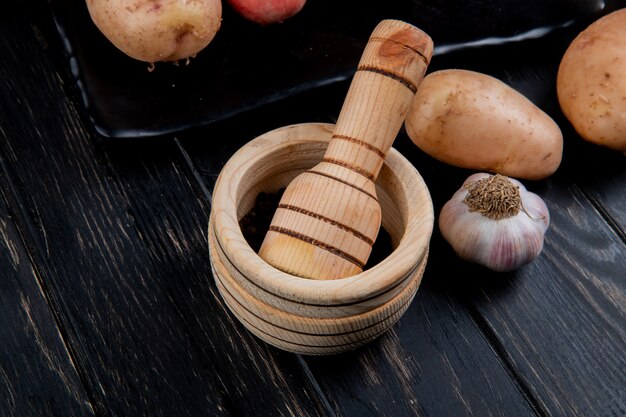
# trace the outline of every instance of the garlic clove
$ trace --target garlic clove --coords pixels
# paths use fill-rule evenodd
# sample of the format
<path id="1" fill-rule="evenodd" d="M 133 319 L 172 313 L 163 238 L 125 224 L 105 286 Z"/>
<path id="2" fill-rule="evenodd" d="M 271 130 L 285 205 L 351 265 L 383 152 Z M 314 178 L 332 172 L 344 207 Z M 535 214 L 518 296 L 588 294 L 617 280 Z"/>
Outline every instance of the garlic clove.
<path id="1" fill-rule="evenodd" d="M 534 260 L 539 254 L 543 247 L 543 232 L 538 233 L 532 225 L 524 224 L 528 221 L 517 221 L 517 219 L 512 219 L 505 225 L 500 222 L 497 232 L 491 241 L 489 249 L 486 253 L 489 257 L 483 264 L 496 271 L 501 272 L 511 271 Z"/>
<path id="2" fill-rule="evenodd" d="M 439 227 L 443 237 L 452 247 L 459 257 L 465 260 L 480 264 L 499 272 L 512 271 L 534 260 L 540 253 L 543 247 L 544 235 L 549 225 L 549 213 L 546 205 L 540 197 L 528 191 L 519 181 L 500 175 L 494 176 L 484 173 L 470 175 L 463 185 L 442 208 L 439 218 Z M 500 211 L 512 202 L 519 205 L 519 209 L 506 213 L 500 212 L 494 217 L 489 211 L 493 207 Z M 472 191 L 471 200 L 466 198 Z"/>
<path id="3" fill-rule="evenodd" d="M 530 219 L 535 221 L 534 226 L 541 227 L 544 234 L 547 230 L 550 222 L 550 215 L 545 203 L 539 196 L 533 193 L 527 191 L 522 194 L 522 204 Z"/>

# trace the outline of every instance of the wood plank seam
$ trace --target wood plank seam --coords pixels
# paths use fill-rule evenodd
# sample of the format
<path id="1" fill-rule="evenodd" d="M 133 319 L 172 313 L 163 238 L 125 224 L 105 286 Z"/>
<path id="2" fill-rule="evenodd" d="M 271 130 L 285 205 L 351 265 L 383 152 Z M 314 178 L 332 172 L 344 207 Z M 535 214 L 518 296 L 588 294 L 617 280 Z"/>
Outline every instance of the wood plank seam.
<path id="1" fill-rule="evenodd" d="M 326 395 L 322 390 L 317 379 L 313 374 L 308 364 L 303 360 L 301 355 L 296 354 L 297 359 L 297 363 L 304 376 L 305 380 L 309 385 L 317 396 L 313 400 L 319 403 L 320 408 L 324 410 L 329 417 L 337 417 Z M 174 138 L 174 142 L 182 157 L 184 164 L 190 171 L 193 179 L 190 183 L 196 183 L 202 194 L 208 202 L 210 208 L 212 205 L 212 194 L 201 175 L 199 170 L 193 162 L 185 148 L 178 138 Z M 217 243 L 221 246 L 220 239 L 215 239 Z"/>
<path id="2" fill-rule="evenodd" d="M 208 203 L 207 209 L 210 211 L 212 204 L 212 193 L 206 185 L 202 178 L 200 173 L 193 163 L 188 153 L 184 148 L 180 141 L 177 137 L 174 137 L 173 140 L 176 148 L 179 152 L 183 160 L 184 164 L 187 168 L 195 181 L 190 181 L 190 184 L 196 183 L 199 188 L 202 195 Z"/>
<path id="3" fill-rule="evenodd" d="M 502 366 L 531 408 L 539 417 L 550 417 L 551 413 L 549 411 L 533 393 L 532 389 L 516 369 L 514 364 L 511 359 L 506 350 L 483 316 L 471 303 L 462 301 L 461 304 L 464 306 L 470 317 L 496 355 Z"/>
<path id="4" fill-rule="evenodd" d="M 599 213 L 601 218 L 605 221 L 610 229 L 626 244 L 626 230 L 622 229 L 619 224 L 595 197 L 586 190 L 577 185 L 574 186 L 586 200 L 588 200 L 595 210 Z M 570 181 L 574 184 L 574 179 Z"/>
<path id="5" fill-rule="evenodd" d="M 23 250 L 26 254 L 36 280 L 37 286 L 41 292 L 44 300 L 49 309 L 61 342 L 67 354 L 70 364 L 77 374 L 78 381 L 85 393 L 88 407 L 95 413 L 97 401 L 95 397 L 89 388 L 86 377 L 83 373 L 81 367 L 77 366 L 77 356 L 71 345 L 67 342 L 69 339 L 61 323 L 55 303 L 50 291 L 45 284 L 40 268 L 36 262 L 33 252 L 27 243 L 26 236 L 28 234 L 36 246 L 35 250 L 42 253 L 48 253 L 47 244 L 42 244 L 37 237 L 35 230 L 35 226 L 30 218 L 25 211 L 25 206 L 23 198 L 20 195 L 14 185 L 5 162 L 4 156 L 0 152 L 0 167 L 2 174 L 6 181 L 0 182 L 0 194 L 7 208 L 10 212 L 14 211 L 13 207 L 17 207 L 17 211 L 14 216 L 9 216 L 10 220 L 18 233 Z M 45 263 L 45 259 L 41 262 Z"/>
<path id="6" fill-rule="evenodd" d="M 311 371 L 309 366 L 304 360 L 301 354 L 295 354 L 298 364 L 306 377 L 305 381 L 306 380 L 310 385 L 311 390 L 318 395 L 318 399 L 320 402 L 320 408 L 322 408 L 328 412 L 330 417 L 338 417 L 329 402 L 321 388 L 317 380 Z"/>

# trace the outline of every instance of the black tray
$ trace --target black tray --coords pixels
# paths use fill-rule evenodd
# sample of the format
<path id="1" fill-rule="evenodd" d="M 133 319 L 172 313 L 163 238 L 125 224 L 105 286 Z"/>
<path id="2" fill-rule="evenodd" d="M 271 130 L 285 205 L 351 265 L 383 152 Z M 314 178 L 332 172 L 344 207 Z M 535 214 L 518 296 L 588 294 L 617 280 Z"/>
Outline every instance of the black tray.
<path id="1" fill-rule="evenodd" d="M 73 75 L 82 93 L 87 112 L 97 131 L 107 137 L 156 136 L 210 123 L 311 88 L 345 79 L 352 75 L 370 33 L 379 21 L 386 18 L 402 19 L 419 27 L 431 35 L 435 43 L 435 56 L 469 48 L 476 48 L 540 37 L 599 13 L 605 7 L 602 0 L 489 0 L 460 2 L 455 0 L 405 1 L 310 0 L 299 14 L 283 23 L 263 27 L 245 20 L 234 12 L 224 0 L 222 27 L 211 44 L 187 65 L 160 64 L 150 73 L 147 64 L 129 58 L 110 44 L 91 22 L 84 0 L 49 0 L 61 35 L 65 43 Z"/>

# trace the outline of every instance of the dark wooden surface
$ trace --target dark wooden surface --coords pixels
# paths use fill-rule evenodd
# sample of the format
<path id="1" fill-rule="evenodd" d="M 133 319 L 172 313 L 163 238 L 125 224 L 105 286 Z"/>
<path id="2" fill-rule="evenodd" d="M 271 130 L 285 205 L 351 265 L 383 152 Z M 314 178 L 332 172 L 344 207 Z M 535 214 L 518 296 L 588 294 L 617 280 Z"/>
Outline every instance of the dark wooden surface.
<path id="1" fill-rule="evenodd" d="M 330 357 L 306 357 L 280 351 L 251 336 L 227 311 L 212 280 L 205 237 L 212 189 L 221 167 L 238 147 L 262 132 L 287 124 L 313 121 L 334 122 L 348 85 L 344 82 L 320 88 L 201 129 L 159 139 L 104 141 L 92 131 L 45 2 L 30 0 L 9 5 L 0 20 L 0 416 L 622 416 L 626 415 L 626 160 L 622 154 L 582 142 L 562 117 L 555 98 L 554 78 L 567 36 L 541 45 L 542 52 L 511 60 L 481 59 L 495 51 L 458 54 L 433 61 L 433 69 L 460 66 L 493 74 L 526 94 L 561 124 L 566 140 L 563 165 L 549 180 L 526 184 L 547 202 L 552 218 L 543 253 L 535 262 L 511 274 L 496 274 L 457 259 L 435 229 L 423 284 L 408 311 L 387 334 L 357 351 Z M 416 165 L 428 183 L 437 212 L 470 172 L 441 164 L 424 155 L 401 133 L 395 146 Z"/>

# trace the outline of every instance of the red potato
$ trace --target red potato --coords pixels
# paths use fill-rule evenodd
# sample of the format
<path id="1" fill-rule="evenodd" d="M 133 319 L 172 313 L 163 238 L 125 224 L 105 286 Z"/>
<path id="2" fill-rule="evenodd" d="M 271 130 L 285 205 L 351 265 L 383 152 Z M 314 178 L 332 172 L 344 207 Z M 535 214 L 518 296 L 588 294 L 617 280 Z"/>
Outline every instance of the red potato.
<path id="1" fill-rule="evenodd" d="M 210 43 L 220 27 L 222 7 L 220 0 L 86 0 L 87 6 L 92 19 L 100 31 L 119 49 L 131 57 L 141 61 L 152 63 L 162 61 L 175 61 L 192 57 Z"/>
<path id="2" fill-rule="evenodd" d="M 304 6 L 306 0 L 228 0 L 230 5 L 242 16 L 251 21 L 264 25 L 281 22 L 297 14 Z"/>

